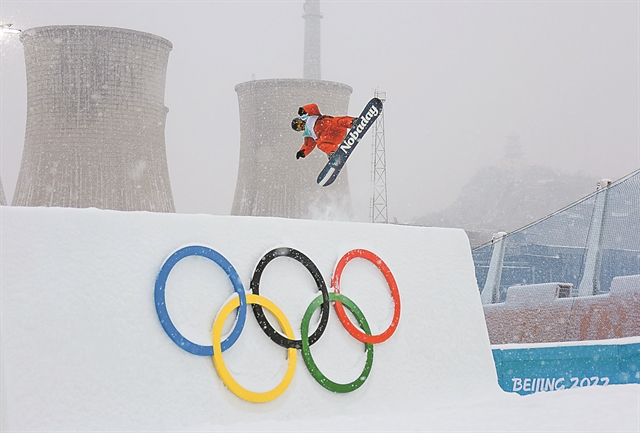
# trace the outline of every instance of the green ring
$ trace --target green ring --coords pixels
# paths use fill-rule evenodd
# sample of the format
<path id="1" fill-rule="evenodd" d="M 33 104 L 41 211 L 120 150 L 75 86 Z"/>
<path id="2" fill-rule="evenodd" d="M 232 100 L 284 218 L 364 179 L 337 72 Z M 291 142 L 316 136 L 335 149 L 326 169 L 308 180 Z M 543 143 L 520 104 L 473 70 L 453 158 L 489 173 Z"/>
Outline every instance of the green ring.
<path id="1" fill-rule="evenodd" d="M 312 357 L 310 349 L 308 333 L 310 320 L 315 310 L 322 304 L 323 299 L 321 294 L 310 303 L 303 317 L 301 327 L 302 355 L 305 363 L 310 373 L 319 384 L 330 391 L 338 393 L 346 393 L 351 392 L 359 388 L 366 380 L 371 370 L 373 362 L 373 345 L 369 343 L 365 343 L 365 347 L 367 352 L 367 359 L 363 371 L 355 381 L 345 384 L 336 383 L 330 380 L 320 372 Z M 329 293 L 329 300 L 334 302 L 339 301 L 349 310 L 354 314 L 360 326 L 366 334 L 371 335 L 371 331 L 364 315 L 354 302 L 342 294 L 333 293 Z"/>

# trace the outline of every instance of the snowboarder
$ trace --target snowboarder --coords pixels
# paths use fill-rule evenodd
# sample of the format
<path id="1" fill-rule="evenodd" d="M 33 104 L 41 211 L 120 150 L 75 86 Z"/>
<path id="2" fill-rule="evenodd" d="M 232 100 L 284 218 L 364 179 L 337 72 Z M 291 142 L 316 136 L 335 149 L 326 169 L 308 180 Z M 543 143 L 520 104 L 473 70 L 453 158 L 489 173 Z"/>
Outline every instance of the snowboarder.
<path id="1" fill-rule="evenodd" d="M 291 125 L 294 131 L 303 132 L 304 141 L 302 146 L 296 154 L 296 159 L 304 158 L 312 152 L 316 147 L 325 153 L 330 158 L 342 142 L 348 130 L 354 126 L 356 118 L 349 116 L 339 116 L 337 117 L 322 115 L 317 105 L 314 103 L 299 107 L 298 113 L 299 117 L 293 119 Z"/>

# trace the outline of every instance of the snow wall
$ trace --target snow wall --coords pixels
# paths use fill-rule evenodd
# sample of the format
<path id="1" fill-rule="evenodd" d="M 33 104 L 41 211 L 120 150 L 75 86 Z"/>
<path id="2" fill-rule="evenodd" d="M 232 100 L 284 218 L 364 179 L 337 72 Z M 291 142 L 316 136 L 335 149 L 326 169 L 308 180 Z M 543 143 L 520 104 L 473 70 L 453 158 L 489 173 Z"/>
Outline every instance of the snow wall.
<path id="1" fill-rule="evenodd" d="M 476 281 L 468 239 L 463 230 L 267 218 L 125 212 L 85 209 L 1 207 L 1 316 L 2 430 L 68 430 L 186 431 L 227 428 L 243 423 L 340 417 L 393 414 L 399 411 L 420 413 L 446 396 L 500 393 Z M 248 294 L 254 269 L 265 253 L 280 246 L 298 249 L 315 263 L 329 289 L 335 266 L 347 251 L 364 248 L 376 254 L 390 268 L 399 289 L 401 310 L 397 331 L 386 341 L 375 345 L 372 371 L 359 389 L 343 395 L 326 390 L 311 376 L 299 351 L 291 384 L 279 397 L 267 403 L 252 403 L 239 398 L 224 386 L 210 356 L 194 356 L 176 345 L 161 326 L 154 301 L 154 289 L 160 268 L 173 253 L 188 245 L 201 245 L 219 252 L 233 267 Z M 188 340 L 203 347 L 212 345 L 211 328 L 221 307 L 237 294 L 224 269 L 205 257 L 191 256 L 178 261 L 168 274 L 165 290 L 167 312 L 176 328 Z M 264 334 L 249 306 L 242 334 L 222 356 L 229 373 L 241 388 L 261 393 L 275 388 L 285 377 L 291 358 Z M 287 318 L 297 339 L 305 310 L 318 294 L 317 282 L 302 264 L 290 258 L 278 257 L 265 266 L 259 285 L 260 294 L 273 301 Z M 375 335 L 391 325 L 395 307 L 387 282 L 374 263 L 356 258 L 345 266 L 341 279 L 341 291 L 361 309 Z M 327 329 L 310 351 L 320 372 L 334 382 L 347 383 L 360 378 L 368 356 L 362 344 L 348 334 L 331 306 Z M 310 333 L 317 329 L 319 311 L 311 318 Z M 224 334 L 234 327 L 233 316 L 225 321 Z"/>

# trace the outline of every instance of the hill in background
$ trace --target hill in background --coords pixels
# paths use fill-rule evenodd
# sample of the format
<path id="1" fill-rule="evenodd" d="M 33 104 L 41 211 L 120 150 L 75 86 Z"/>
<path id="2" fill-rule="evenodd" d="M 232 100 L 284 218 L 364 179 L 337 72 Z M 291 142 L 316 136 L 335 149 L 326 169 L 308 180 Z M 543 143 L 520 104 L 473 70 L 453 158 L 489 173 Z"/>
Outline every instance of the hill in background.
<path id="1" fill-rule="evenodd" d="M 581 174 L 567 174 L 542 166 L 526 164 L 523 158 L 518 135 L 511 134 L 505 147 L 505 157 L 498 164 L 481 168 L 462 189 L 460 194 L 454 203 L 444 210 L 426 215 L 415 220 L 412 224 L 424 226 L 462 228 L 467 231 L 473 249 L 491 240 L 493 234 L 501 231 L 510 232 L 536 221 L 578 200 L 595 191 L 597 179 Z"/>

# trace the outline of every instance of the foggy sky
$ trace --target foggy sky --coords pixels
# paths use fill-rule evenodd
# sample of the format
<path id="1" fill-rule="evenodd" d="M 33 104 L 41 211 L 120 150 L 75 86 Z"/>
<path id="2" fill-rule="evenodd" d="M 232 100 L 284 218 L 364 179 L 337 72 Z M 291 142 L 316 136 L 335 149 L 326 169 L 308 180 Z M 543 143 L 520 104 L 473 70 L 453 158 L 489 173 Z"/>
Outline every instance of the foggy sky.
<path id="1" fill-rule="evenodd" d="M 637 2 L 480 2 L 322 1 L 322 78 L 353 86 L 348 115 L 357 115 L 375 89 L 387 92 L 385 120 L 389 217 L 404 222 L 452 204 L 462 187 L 480 167 L 499 162 L 509 133 L 519 133 L 527 161 L 572 173 L 581 173 L 598 178 L 617 179 L 640 167 L 639 72 L 639 6 Z M 164 37 L 173 43 L 167 74 L 165 104 L 169 109 L 166 126 L 167 157 L 176 209 L 181 213 L 230 214 L 236 180 L 240 138 L 238 106 L 234 85 L 253 79 L 302 78 L 303 61 L 303 1 L 209 2 L 1 1 L 0 21 L 22 29 L 52 25 L 95 25 L 133 29 Z M 23 49 L 16 35 L 4 35 L 1 44 L 0 176 L 10 204 L 20 165 L 26 121 L 26 81 Z M 364 138 L 349 162 L 349 179 L 357 220 L 367 221 L 371 192 L 371 135 Z"/>

